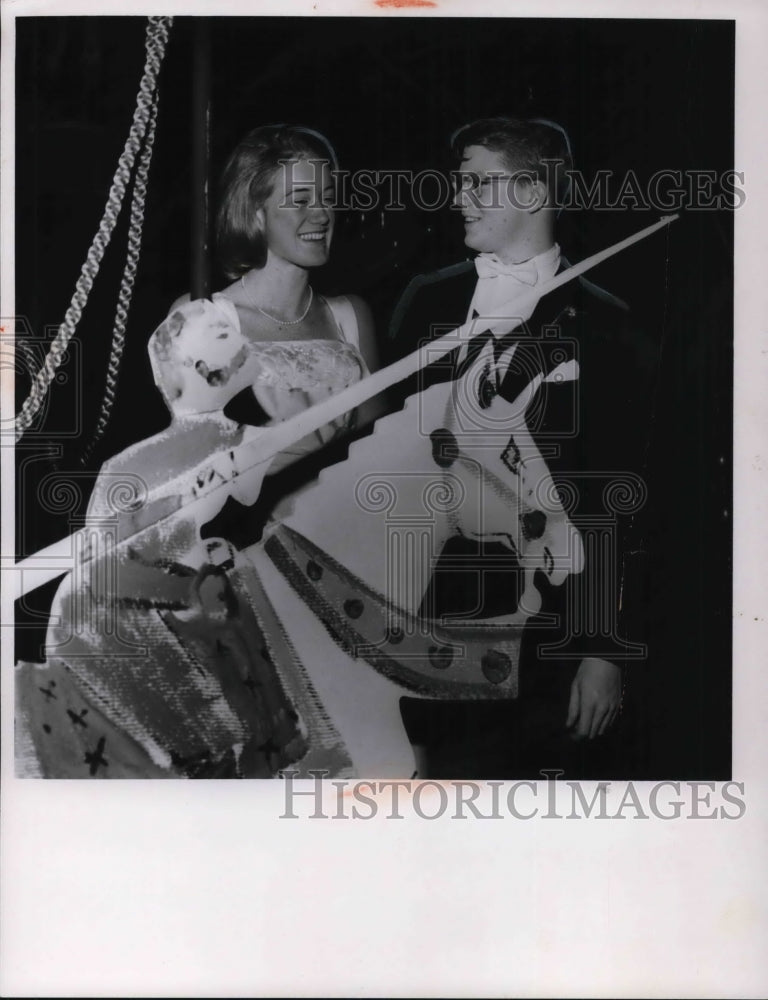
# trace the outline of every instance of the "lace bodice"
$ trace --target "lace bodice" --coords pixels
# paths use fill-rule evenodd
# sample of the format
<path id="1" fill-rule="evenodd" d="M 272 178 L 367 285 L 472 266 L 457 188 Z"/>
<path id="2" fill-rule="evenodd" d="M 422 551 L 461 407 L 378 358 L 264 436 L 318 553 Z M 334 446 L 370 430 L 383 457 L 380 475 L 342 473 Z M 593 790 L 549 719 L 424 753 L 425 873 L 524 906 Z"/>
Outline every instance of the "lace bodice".
<path id="1" fill-rule="evenodd" d="M 339 340 L 320 339 L 255 342 L 243 335 L 235 305 L 222 294 L 215 294 L 212 301 L 198 300 L 183 304 L 173 311 L 150 338 L 149 350 L 155 381 L 174 417 L 220 412 L 240 391 L 250 387 L 259 405 L 274 422 L 284 420 L 356 382 L 368 372 L 365 363 L 352 340 L 357 330 L 342 329 L 337 316 L 347 313 L 353 320 L 354 314 L 346 300 L 326 300 L 339 330 Z M 318 431 L 300 444 L 298 451 L 303 452 L 324 444 L 349 425 L 352 415 L 348 414 Z"/>
<path id="2" fill-rule="evenodd" d="M 183 304 L 175 309 L 150 338 L 149 350 L 155 381 L 174 416 L 219 411 L 238 392 L 250 384 L 256 393 L 269 389 L 281 392 L 338 391 L 358 380 L 367 370 L 356 346 L 339 326 L 334 300 L 327 301 L 339 331 L 339 340 L 316 339 L 254 342 L 242 333 L 235 305 L 221 294 L 215 294 L 212 301 L 202 299 Z M 266 406 L 271 416 L 281 420 L 288 414 L 280 413 Z"/>
<path id="3" fill-rule="evenodd" d="M 253 384 L 254 390 L 266 387 L 290 391 L 297 390 L 310 391 L 322 386 L 342 388 L 359 378 L 361 366 L 358 352 L 352 345 L 341 341 L 315 340 L 277 341 L 250 345 L 256 362 Z"/>

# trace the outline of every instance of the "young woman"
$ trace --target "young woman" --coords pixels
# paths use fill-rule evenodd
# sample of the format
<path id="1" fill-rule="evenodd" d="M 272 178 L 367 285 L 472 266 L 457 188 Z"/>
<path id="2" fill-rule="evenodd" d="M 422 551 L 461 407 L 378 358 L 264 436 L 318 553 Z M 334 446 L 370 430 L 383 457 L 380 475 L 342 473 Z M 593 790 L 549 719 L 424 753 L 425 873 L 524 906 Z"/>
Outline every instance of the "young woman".
<path id="1" fill-rule="evenodd" d="M 284 665 L 292 659 L 290 643 L 255 575 L 239 558 L 224 531 L 203 530 L 214 509 L 190 515 L 176 503 L 179 487 L 209 457 L 237 447 L 261 424 L 278 423 L 356 382 L 377 364 L 370 313 L 359 299 L 315 295 L 309 280 L 313 270 L 327 262 L 332 238 L 335 155 L 328 141 L 309 128 L 281 125 L 256 128 L 237 146 L 224 171 L 217 232 L 219 257 L 230 283 L 210 300 L 179 299 L 150 340 L 149 351 L 156 382 L 173 416 L 169 429 L 126 450 L 103 466 L 90 503 L 94 556 L 66 578 L 54 599 L 45 666 L 26 665 L 17 678 L 20 773 L 54 777 L 268 777 L 299 759 L 305 766 L 313 755 L 334 774 L 346 768 L 331 725 L 306 684 L 286 689 Z M 228 494 L 247 506 L 260 494 L 264 472 L 277 473 L 350 429 L 355 416 L 347 414 L 276 456 L 260 474 L 237 478 Z M 307 744 L 307 720 L 322 739 L 315 750 Z M 114 538 L 132 537 L 115 550 Z"/>
<path id="2" fill-rule="evenodd" d="M 152 337 L 150 350 L 156 381 L 175 417 L 197 412 L 212 412 L 223 404 L 237 421 L 255 425 L 285 419 L 345 387 L 379 365 L 371 316 L 364 302 L 356 296 L 328 298 L 315 294 L 310 283 L 311 272 L 328 261 L 334 226 L 334 186 L 335 152 L 320 134 L 304 127 L 280 125 L 255 128 L 237 146 L 224 169 L 217 225 L 217 250 L 223 272 L 231 283 L 212 297 L 212 309 L 184 298 L 174 304 L 167 320 Z M 342 418 L 274 461 L 269 472 L 275 472 L 302 454 L 327 443 L 358 419 L 365 421 L 373 415 L 372 411 Z M 223 383 L 191 375 L 180 395 L 179 381 L 194 362 L 196 375 L 221 369 L 220 324 L 231 332 L 224 356 L 244 350 L 244 361 L 233 379 Z M 185 323 L 194 328 L 192 358 L 184 334 Z M 200 314 L 207 311 L 207 337 L 201 343 Z M 233 384 L 249 383 L 233 403 Z"/>

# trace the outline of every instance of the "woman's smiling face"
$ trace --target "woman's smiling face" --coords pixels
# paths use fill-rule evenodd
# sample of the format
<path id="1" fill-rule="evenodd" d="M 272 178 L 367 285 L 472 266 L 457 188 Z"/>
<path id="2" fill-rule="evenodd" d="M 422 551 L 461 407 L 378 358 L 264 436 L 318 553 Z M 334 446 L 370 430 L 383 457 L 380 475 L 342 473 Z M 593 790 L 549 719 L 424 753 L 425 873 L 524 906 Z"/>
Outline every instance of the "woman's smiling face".
<path id="1" fill-rule="evenodd" d="M 334 222 L 334 186 L 331 168 L 327 161 L 300 158 L 286 161 L 275 172 L 272 190 L 264 205 L 259 209 L 269 256 L 305 268 L 317 267 L 327 262 L 329 254 Z"/>

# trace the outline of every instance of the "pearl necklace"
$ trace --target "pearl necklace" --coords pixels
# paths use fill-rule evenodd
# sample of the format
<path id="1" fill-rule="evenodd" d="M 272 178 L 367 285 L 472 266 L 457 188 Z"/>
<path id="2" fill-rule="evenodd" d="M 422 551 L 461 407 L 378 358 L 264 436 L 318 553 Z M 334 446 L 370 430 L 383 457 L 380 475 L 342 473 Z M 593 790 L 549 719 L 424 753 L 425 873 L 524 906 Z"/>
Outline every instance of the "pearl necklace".
<path id="1" fill-rule="evenodd" d="M 286 320 L 275 317 L 262 308 L 254 301 L 247 288 L 244 279 L 246 275 L 241 275 L 241 285 L 247 298 L 251 305 L 267 318 L 276 324 L 280 325 L 291 326 L 297 325 L 304 321 L 308 313 L 313 301 L 313 289 L 309 285 L 309 298 L 306 307 L 301 315 L 297 318 L 293 320 Z"/>

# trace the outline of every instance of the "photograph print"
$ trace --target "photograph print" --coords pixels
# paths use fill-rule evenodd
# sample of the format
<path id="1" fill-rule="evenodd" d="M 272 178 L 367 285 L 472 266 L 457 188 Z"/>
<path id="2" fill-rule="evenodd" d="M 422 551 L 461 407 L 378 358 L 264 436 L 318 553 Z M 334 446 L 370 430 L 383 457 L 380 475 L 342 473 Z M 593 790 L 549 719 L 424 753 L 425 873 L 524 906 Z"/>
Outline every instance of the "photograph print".
<path id="1" fill-rule="evenodd" d="M 3 319 L 3 355 L 15 369 L 16 421 L 4 423 L 5 461 L 15 460 L 15 773 L 23 778 L 333 778 L 539 779 L 549 770 L 573 779 L 724 780 L 731 778 L 731 606 L 733 227 L 748 192 L 734 161 L 734 21 L 463 18 L 33 16 L 15 19 L 15 316 Z"/>

